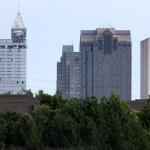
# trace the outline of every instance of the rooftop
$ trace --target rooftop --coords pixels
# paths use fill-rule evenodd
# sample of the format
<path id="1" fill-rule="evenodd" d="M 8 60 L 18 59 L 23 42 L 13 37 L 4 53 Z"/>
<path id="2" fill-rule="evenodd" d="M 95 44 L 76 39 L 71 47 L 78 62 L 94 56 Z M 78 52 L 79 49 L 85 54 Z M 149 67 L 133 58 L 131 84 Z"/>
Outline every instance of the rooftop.
<path id="1" fill-rule="evenodd" d="M 15 22 L 12 28 L 19 29 L 25 28 L 25 26 L 22 19 L 21 14 L 22 13 L 18 12 L 16 17 Z"/>

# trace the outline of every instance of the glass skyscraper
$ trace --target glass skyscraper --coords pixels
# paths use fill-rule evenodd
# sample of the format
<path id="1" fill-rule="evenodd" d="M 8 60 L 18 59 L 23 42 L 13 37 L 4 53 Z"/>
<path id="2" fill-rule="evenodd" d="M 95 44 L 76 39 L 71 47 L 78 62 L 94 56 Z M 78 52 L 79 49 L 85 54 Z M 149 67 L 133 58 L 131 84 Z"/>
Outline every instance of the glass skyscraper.
<path id="1" fill-rule="evenodd" d="M 81 82 L 80 91 L 81 95 L 79 96 L 83 99 L 87 98 L 88 97 L 95 96 L 98 98 L 106 97 L 109 96 L 113 93 L 119 94 L 124 100 L 131 100 L 131 38 L 130 31 L 128 30 L 116 30 L 113 28 L 99 28 L 95 30 L 85 30 L 81 31 L 80 44 L 80 52 L 81 56 L 80 63 L 80 84 Z"/>

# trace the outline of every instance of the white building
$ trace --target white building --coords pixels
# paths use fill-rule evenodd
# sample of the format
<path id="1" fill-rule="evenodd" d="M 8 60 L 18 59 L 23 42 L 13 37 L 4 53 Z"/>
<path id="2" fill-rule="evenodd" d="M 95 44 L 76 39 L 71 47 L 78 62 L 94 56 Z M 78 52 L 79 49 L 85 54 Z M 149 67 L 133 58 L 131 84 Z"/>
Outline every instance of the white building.
<path id="1" fill-rule="evenodd" d="M 148 38 L 142 41 L 141 42 L 141 64 L 140 68 L 141 66 L 140 70 L 141 68 L 140 73 L 140 93 L 141 99 L 145 99 L 148 98 L 149 94 L 150 96 L 150 38 Z"/>
<path id="2" fill-rule="evenodd" d="M 22 20 L 20 12 L 18 12 L 17 15 L 15 22 L 12 28 L 11 29 L 11 39 L 0 39 L 0 94 L 3 94 L 9 92 L 12 94 L 22 93 L 26 88 L 26 29 Z"/>

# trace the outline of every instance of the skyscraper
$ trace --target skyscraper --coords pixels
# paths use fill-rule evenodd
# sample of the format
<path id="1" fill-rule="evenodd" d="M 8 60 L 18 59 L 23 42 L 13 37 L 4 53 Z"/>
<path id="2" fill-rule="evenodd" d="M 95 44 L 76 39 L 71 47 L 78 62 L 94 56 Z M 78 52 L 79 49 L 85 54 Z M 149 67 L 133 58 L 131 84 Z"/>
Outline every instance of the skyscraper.
<path id="1" fill-rule="evenodd" d="M 150 38 L 148 38 L 142 41 L 141 42 L 141 58 L 140 65 L 141 63 L 140 68 L 140 95 L 141 99 L 145 99 L 148 98 L 149 94 L 150 96 Z"/>
<path id="2" fill-rule="evenodd" d="M 73 46 L 71 45 L 64 45 L 63 48 L 62 54 L 61 61 L 57 63 L 57 89 L 61 94 L 64 99 L 78 98 L 79 100 L 80 96 L 80 86 L 79 71 L 79 59 L 80 55 L 79 52 L 74 52 L 73 50 Z"/>
<path id="3" fill-rule="evenodd" d="M 0 39 L 0 94 L 5 94 L 3 93 L 9 92 L 12 94 L 22 93 L 26 88 L 26 29 L 22 20 L 20 12 L 18 12 L 17 15 L 15 22 L 12 28 L 11 29 L 11 39 Z"/>
<path id="4" fill-rule="evenodd" d="M 81 94 L 81 98 L 84 99 L 87 97 L 96 96 L 97 98 L 101 98 L 105 96 L 109 96 L 113 93 L 119 94 L 124 100 L 131 100 L 131 38 L 130 31 L 128 30 L 116 30 L 113 28 L 99 28 L 95 30 L 85 30 L 81 31 L 80 42 L 80 51 L 81 55 L 80 70 Z"/>

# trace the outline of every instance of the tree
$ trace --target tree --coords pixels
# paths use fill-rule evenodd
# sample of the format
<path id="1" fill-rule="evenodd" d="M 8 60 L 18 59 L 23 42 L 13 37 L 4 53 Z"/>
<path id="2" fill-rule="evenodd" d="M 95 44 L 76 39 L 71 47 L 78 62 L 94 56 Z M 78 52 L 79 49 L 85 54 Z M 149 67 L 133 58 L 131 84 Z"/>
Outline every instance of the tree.
<path id="1" fill-rule="evenodd" d="M 2 150 L 6 149 L 5 141 L 6 137 L 5 132 L 6 134 L 6 128 L 7 130 L 6 126 L 7 126 L 5 119 L 0 115 L 0 149 Z"/>
<path id="2" fill-rule="evenodd" d="M 63 114 L 61 111 L 56 111 L 56 113 L 53 119 L 52 124 L 53 126 L 52 131 L 55 138 L 55 140 L 53 142 L 55 143 L 55 147 L 58 148 L 63 148 L 61 147 L 68 148 L 74 147 L 78 145 L 78 138 L 77 133 L 78 135 L 77 129 L 77 125 L 76 123 L 70 115 Z"/>
<path id="3" fill-rule="evenodd" d="M 76 141 L 76 126 L 74 121 L 71 116 L 65 114 L 60 110 L 52 110 L 51 107 L 47 106 L 43 106 L 43 107 L 34 113 L 35 121 L 41 134 L 42 140 L 42 141 L 46 147 L 47 146 L 55 148 L 69 147 L 77 144 Z"/>
<path id="4" fill-rule="evenodd" d="M 37 137 L 38 137 L 37 133 L 36 126 L 32 118 L 29 116 L 25 114 L 7 113 L 3 113 L 2 116 L 6 123 L 5 128 L 4 138 L 3 141 L 8 149 L 12 147 L 20 147 L 25 148 L 30 150 L 34 149 L 38 149 L 38 141 L 39 141 Z"/>
<path id="5" fill-rule="evenodd" d="M 103 110 L 105 121 L 104 126 L 105 124 L 105 133 L 107 136 L 107 138 L 105 142 L 106 145 L 110 145 L 111 149 L 119 150 L 120 149 L 124 150 L 129 149 L 141 149 L 143 148 L 148 149 L 149 147 L 145 142 L 146 138 L 143 130 L 141 126 L 138 118 L 135 112 L 132 111 L 124 101 L 122 101 L 120 97 L 115 95 L 113 95 L 108 99 L 107 99 L 101 103 L 101 107 Z"/>
<path id="6" fill-rule="evenodd" d="M 47 105 L 51 107 L 51 108 L 55 110 L 56 109 L 62 108 L 64 105 L 65 101 L 64 101 L 58 91 L 54 96 L 52 96 L 50 95 L 43 92 L 44 91 L 40 91 L 36 94 L 36 98 L 39 100 L 40 100 L 41 105 Z"/>
<path id="7" fill-rule="evenodd" d="M 52 137 L 54 138 L 51 131 L 52 127 L 52 121 L 54 117 L 55 113 L 55 111 L 50 108 L 52 107 L 48 106 L 42 106 L 40 109 L 35 111 L 34 114 L 34 119 L 40 134 L 40 139 L 44 146 L 52 145 L 50 143 L 54 140 L 50 140 L 52 139 Z"/>
<path id="8" fill-rule="evenodd" d="M 23 93 L 26 95 L 33 97 L 34 94 L 32 93 L 31 89 L 27 90 L 23 90 Z"/>
<path id="9" fill-rule="evenodd" d="M 150 131 L 150 97 L 149 99 L 146 106 L 145 106 L 141 112 L 139 112 L 139 116 L 142 126 L 149 131 Z"/>

